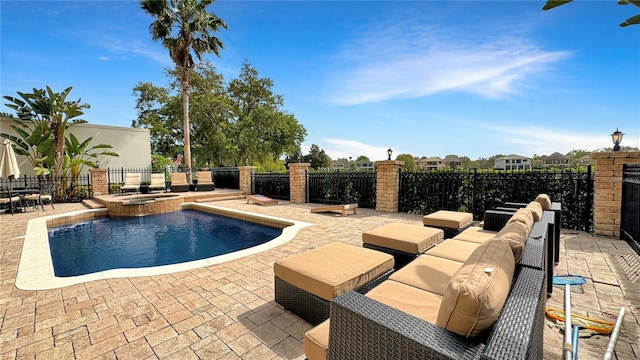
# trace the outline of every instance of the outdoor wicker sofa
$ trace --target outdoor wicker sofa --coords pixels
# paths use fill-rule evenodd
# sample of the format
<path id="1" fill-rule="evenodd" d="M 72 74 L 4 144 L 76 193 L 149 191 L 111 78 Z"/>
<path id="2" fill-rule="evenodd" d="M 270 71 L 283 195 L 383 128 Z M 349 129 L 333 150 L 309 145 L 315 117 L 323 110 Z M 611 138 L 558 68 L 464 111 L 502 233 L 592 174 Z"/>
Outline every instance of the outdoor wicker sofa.
<path id="1" fill-rule="evenodd" d="M 537 220 L 531 226 L 519 259 L 513 247 L 516 262 L 508 294 L 493 325 L 476 337 L 466 337 L 377 300 L 375 296 L 365 296 L 363 292 L 350 291 L 334 299 L 331 304 L 330 320 L 313 329 L 324 327 L 331 340 L 326 353 L 327 359 L 540 359 L 542 355 L 542 343 L 546 297 L 547 257 L 546 247 L 549 227 L 541 211 Z M 490 236 L 491 230 L 475 229 L 470 231 L 487 232 L 482 236 Z M 323 358 L 322 354 L 315 353 L 313 358 Z M 446 239 L 442 243 L 463 241 Z M 307 334 L 305 340 L 305 353 L 307 350 Z"/>

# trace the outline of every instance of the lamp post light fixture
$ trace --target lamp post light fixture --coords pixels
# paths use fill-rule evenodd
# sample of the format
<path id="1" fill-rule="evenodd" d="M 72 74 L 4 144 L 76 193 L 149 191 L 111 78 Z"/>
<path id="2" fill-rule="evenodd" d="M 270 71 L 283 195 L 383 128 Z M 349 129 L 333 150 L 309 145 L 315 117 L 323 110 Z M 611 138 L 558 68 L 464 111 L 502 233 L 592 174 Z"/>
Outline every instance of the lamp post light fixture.
<path id="1" fill-rule="evenodd" d="M 389 147 L 387 151 L 388 159 L 389 160 L 391 160 L 391 157 L 393 150 Z"/>
<path id="2" fill-rule="evenodd" d="M 97 169 L 98 168 L 99 168 L 100 163 L 99 160 L 96 160 L 95 164 Z"/>
<path id="3" fill-rule="evenodd" d="M 620 151 L 620 144 L 622 140 L 624 134 L 618 130 L 618 127 L 615 132 L 611 134 L 612 140 L 614 144 L 613 151 Z"/>

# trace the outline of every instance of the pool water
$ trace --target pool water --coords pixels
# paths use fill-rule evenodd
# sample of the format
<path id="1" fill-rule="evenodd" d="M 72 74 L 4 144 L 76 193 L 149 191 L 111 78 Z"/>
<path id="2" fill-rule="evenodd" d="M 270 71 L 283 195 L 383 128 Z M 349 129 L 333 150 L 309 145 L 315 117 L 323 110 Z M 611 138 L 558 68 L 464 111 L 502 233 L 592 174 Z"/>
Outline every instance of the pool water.
<path id="1" fill-rule="evenodd" d="M 113 269 L 153 267 L 204 259 L 245 249 L 268 242 L 282 234 L 282 229 L 193 210 L 182 210 L 168 213 L 139 217 L 107 218 L 49 229 L 49 242 L 55 275 L 61 277 L 76 276 Z"/>

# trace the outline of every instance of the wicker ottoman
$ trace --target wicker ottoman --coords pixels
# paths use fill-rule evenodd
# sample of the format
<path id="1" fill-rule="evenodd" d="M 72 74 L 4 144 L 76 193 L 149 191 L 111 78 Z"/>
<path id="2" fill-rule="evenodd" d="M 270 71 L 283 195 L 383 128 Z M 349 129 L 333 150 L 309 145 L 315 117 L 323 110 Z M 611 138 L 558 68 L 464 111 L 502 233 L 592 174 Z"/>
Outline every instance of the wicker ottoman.
<path id="1" fill-rule="evenodd" d="M 473 224 L 473 215 L 470 213 L 458 212 L 454 211 L 440 210 L 423 217 L 423 225 L 426 226 L 437 228 L 444 230 L 444 237 L 448 239 L 455 236 Z"/>
<path id="2" fill-rule="evenodd" d="M 394 256 L 394 267 L 396 270 L 401 268 L 441 240 L 445 237 L 443 230 L 425 226 L 397 223 L 391 223 L 363 232 L 362 237 L 363 247 L 385 252 Z"/>
<path id="3" fill-rule="evenodd" d="M 356 290 L 384 275 L 393 269 L 394 257 L 385 253 L 342 243 L 333 243 L 302 253 L 278 260 L 274 264 L 275 286 L 275 301 L 287 309 L 315 326 L 328 318 L 330 302 L 336 297 L 350 290 Z"/>

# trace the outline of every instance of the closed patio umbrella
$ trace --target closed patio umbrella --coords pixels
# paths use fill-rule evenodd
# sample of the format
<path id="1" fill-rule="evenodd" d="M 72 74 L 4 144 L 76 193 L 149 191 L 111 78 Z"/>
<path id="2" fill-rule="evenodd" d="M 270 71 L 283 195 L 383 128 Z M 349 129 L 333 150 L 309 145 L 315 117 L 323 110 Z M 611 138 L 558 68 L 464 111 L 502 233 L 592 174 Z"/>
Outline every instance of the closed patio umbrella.
<path id="1" fill-rule="evenodd" d="M 9 180 L 9 195 L 11 212 L 13 213 L 13 207 L 11 193 L 11 181 L 14 180 L 20 176 L 20 171 L 14 150 L 11 143 L 8 139 L 4 139 L 1 149 L 0 158 L 0 178 Z"/>

